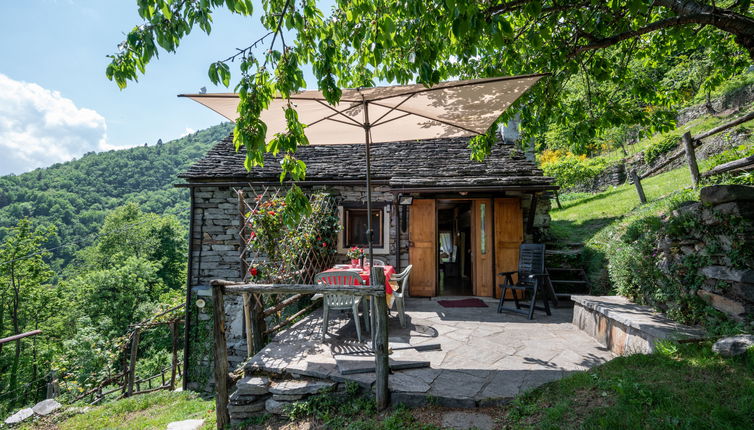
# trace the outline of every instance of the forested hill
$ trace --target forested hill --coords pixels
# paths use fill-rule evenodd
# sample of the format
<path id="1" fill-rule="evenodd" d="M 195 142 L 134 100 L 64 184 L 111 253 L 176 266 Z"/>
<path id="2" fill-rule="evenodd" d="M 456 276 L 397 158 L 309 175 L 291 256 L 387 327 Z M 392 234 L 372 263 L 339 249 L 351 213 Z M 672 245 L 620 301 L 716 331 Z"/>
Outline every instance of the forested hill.
<path id="1" fill-rule="evenodd" d="M 0 177 L 0 243 L 5 236 L 8 228 L 15 225 L 20 218 L 29 217 L 36 223 L 53 224 L 58 228 L 58 236 L 45 246 L 54 249 L 54 266 L 61 267 L 72 258 L 75 251 L 88 244 L 101 225 L 107 212 L 128 202 L 137 202 L 145 212 L 176 214 L 182 221 L 187 220 L 188 194 L 185 189 L 176 189 L 173 185 L 177 180 L 176 175 L 202 156 L 215 143 L 229 134 L 233 127 L 231 123 L 223 123 L 166 143 L 98 153 L 88 153 L 80 159 L 57 164 L 20 175 L 9 175 Z"/>

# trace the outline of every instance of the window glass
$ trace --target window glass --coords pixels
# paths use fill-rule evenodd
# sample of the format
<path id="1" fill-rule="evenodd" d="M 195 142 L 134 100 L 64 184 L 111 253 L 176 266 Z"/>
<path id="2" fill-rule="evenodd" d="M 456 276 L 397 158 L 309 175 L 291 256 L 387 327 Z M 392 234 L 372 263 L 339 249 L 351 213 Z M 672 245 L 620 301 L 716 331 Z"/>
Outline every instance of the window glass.
<path id="1" fill-rule="evenodd" d="M 486 246 L 486 203 L 482 203 L 480 206 L 480 223 L 481 229 L 480 227 L 481 237 L 480 241 L 481 249 L 481 254 L 486 254 L 487 251 Z"/>
<path id="2" fill-rule="evenodd" d="M 344 244 L 346 248 L 354 246 L 364 247 L 368 246 L 367 229 L 367 209 L 345 209 L 345 222 L 344 231 L 345 237 Z M 383 247 L 383 225 L 382 220 L 383 214 L 381 209 L 372 209 L 372 228 L 374 232 L 373 239 L 373 247 Z"/>

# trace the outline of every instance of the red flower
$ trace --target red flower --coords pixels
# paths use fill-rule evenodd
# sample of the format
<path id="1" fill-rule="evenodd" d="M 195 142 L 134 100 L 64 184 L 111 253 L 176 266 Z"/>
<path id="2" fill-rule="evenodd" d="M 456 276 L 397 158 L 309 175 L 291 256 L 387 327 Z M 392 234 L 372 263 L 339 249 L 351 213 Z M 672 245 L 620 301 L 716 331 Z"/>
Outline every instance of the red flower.
<path id="1" fill-rule="evenodd" d="M 253 240 L 256 238 L 256 234 L 253 230 L 250 234 L 250 239 Z"/>
<path id="2" fill-rule="evenodd" d="M 255 267 L 251 267 L 249 270 L 249 274 L 252 276 L 257 276 L 258 272 L 258 269 Z"/>
<path id="3" fill-rule="evenodd" d="M 275 216 L 276 214 L 276 212 L 274 211 L 268 211 L 268 214 L 272 216 Z"/>
<path id="4" fill-rule="evenodd" d="M 327 243 L 325 242 L 323 242 L 322 245 L 322 247 L 327 247 Z"/>

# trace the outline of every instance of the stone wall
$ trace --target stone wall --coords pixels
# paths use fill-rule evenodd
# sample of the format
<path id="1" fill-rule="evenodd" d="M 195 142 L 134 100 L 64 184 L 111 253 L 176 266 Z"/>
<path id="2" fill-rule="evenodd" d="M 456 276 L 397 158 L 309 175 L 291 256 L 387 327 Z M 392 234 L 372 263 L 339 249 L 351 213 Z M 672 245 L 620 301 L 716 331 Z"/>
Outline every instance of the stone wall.
<path id="1" fill-rule="evenodd" d="M 715 112 L 724 112 L 741 108 L 749 105 L 754 102 L 754 85 L 748 85 L 722 97 L 714 99 L 711 103 L 712 107 Z M 677 125 L 680 126 L 704 115 L 709 115 L 710 112 L 703 102 L 702 104 L 689 107 L 680 111 L 677 116 Z"/>
<path id="2" fill-rule="evenodd" d="M 693 232 L 680 236 L 665 236 L 659 245 L 658 266 L 662 269 L 686 256 L 697 256 L 703 259 L 703 267 L 697 268 L 698 274 L 705 280 L 695 293 L 713 307 L 739 322 L 754 322 L 754 263 L 750 252 L 754 246 L 754 187 L 737 185 L 717 185 L 703 188 L 700 194 L 701 202 L 685 205 L 673 212 L 672 217 L 688 217 L 692 220 L 701 220 L 702 226 L 693 228 Z M 713 237 L 704 236 L 705 226 L 729 226 L 731 223 L 737 234 L 717 234 Z"/>
<path id="3" fill-rule="evenodd" d="M 614 164 L 608 166 L 598 175 L 589 182 L 580 184 L 568 190 L 569 192 L 573 191 L 578 192 L 600 192 L 612 186 L 616 186 L 624 184 L 627 179 L 627 172 L 624 164 Z"/>

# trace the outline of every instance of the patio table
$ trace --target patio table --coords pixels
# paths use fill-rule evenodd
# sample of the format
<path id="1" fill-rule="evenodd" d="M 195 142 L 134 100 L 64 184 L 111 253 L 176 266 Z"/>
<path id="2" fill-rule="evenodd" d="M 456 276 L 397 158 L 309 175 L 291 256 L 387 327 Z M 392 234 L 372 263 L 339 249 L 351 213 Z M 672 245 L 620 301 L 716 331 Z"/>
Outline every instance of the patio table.
<path id="1" fill-rule="evenodd" d="M 324 271 L 325 272 L 340 271 L 353 271 L 357 272 L 364 282 L 365 285 L 369 285 L 370 281 L 370 272 L 368 266 L 363 267 L 351 265 L 337 265 L 340 267 L 334 267 Z M 385 276 L 385 284 L 386 300 L 389 308 L 393 306 L 394 299 L 392 294 L 393 290 L 389 281 L 392 275 L 396 273 L 395 268 L 389 265 L 384 265 L 383 269 Z"/>

